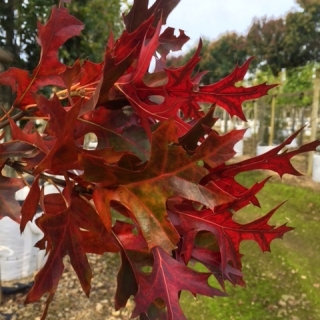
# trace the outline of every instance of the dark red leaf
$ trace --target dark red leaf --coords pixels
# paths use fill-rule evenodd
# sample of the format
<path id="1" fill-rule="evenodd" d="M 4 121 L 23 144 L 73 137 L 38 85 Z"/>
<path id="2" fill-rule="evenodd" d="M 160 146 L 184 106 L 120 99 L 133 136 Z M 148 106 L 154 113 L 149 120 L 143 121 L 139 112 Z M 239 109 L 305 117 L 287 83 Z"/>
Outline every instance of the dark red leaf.
<path id="1" fill-rule="evenodd" d="M 45 153 L 48 153 L 49 149 L 45 142 L 42 138 L 37 130 L 32 130 L 35 128 L 34 127 L 33 123 L 29 122 L 29 123 L 32 127 L 33 128 L 28 128 L 31 126 L 26 125 L 24 130 L 21 130 L 21 128 L 17 126 L 17 124 L 10 118 L 9 118 L 11 130 L 12 138 L 13 140 L 22 141 L 27 143 L 35 147 L 41 151 Z"/>
<path id="2" fill-rule="evenodd" d="M 206 173 L 205 169 L 196 163 L 202 159 L 212 164 L 214 155 L 218 155 L 214 163 L 218 165 L 231 158 L 234 154 L 233 146 L 242 136 L 244 132 L 236 131 L 220 137 L 213 131 L 196 151 L 192 158 L 187 153 L 181 146 L 175 145 L 177 138 L 174 122 L 170 121 L 164 123 L 153 133 L 150 160 L 143 170 L 133 171 L 113 166 L 108 166 L 103 159 L 94 158 L 87 155 L 81 155 L 81 162 L 84 168 L 83 178 L 103 186 L 117 186 L 109 196 L 109 201 L 114 200 L 120 202 L 129 209 L 142 228 L 142 232 L 150 247 L 159 246 L 169 251 L 174 249 L 178 239 L 178 235 L 166 218 L 166 202 L 171 197 L 177 196 L 192 200 L 213 208 L 221 199 L 222 191 L 218 195 L 197 184 Z M 150 196 L 145 197 L 146 193 Z"/>
<path id="3" fill-rule="evenodd" d="M 84 234 L 95 236 L 102 239 L 108 240 L 105 234 L 105 229 L 97 213 L 89 203 L 83 199 L 75 195 L 70 195 L 70 205 L 63 194 L 52 194 L 45 195 L 42 201 L 44 209 L 44 214 L 36 220 L 39 227 L 44 233 L 49 247 L 49 253 L 48 258 L 44 266 L 36 276 L 34 285 L 26 298 L 26 303 L 33 302 L 39 300 L 42 295 L 48 292 L 53 296 L 55 292 L 64 268 L 63 261 L 64 256 L 69 255 L 71 264 L 77 275 L 84 292 L 89 295 L 92 273 L 86 255 L 84 241 L 91 237 L 86 236 L 83 238 Z M 116 252 L 116 241 L 110 244 L 101 242 L 103 250 L 101 252 L 107 249 L 113 252 Z M 99 252 L 98 247 L 94 252 Z M 64 193 L 68 193 L 65 188 Z M 109 241 L 113 238 L 109 237 Z"/>
<path id="4" fill-rule="evenodd" d="M 38 107 L 43 114 L 48 114 L 50 117 L 49 125 L 51 130 L 55 133 L 55 143 L 50 151 L 34 170 L 34 174 L 37 174 L 43 171 L 48 170 L 54 173 L 62 170 L 77 169 L 78 154 L 73 135 L 75 124 L 77 120 L 81 105 L 78 101 L 68 112 L 63 108 L 55 95 L 52 100 L 48 100 L 40 96 L 38 99 Z"/>
<path id="5" fill-rule="evenodd" d="M 201 263 L 208 268 L 217 280 L 223 289 L 225 289 L 225 280 L 227 280 L 234 285 L 243 285 L 245 284 L 242 278 L 242 273 L 238 270 L 227 264 L 226 269 L 222 272 L 221 265 L 221 257 L 220 252 L 215 252 L 211 250 L 202 247 L 194 246 L 192 253 L 192 258 L 193 260 Z"/>
<path id="6" fill-rule="evenodd" d="M 143 266 L 152 265 L 152 256 L 148 250 L 148 247 L 140 231 L 134 225 L 118 221 L 114 224 L 113 230 L 117 237 L 122 248 L 121 253 L 121 265 L 117 277 L 117 288 L 115 298 L 115 306 L 117 310 L 125 306 L 130 296 L 135 295 L 138 289 L 138 284 L 136 278 L 138 274 L 142 271 Z"/>
<path id="7" fill-rule="evenodd" d="M 69 92 L 70 94 L 71 87 L 77 83 L 79 82 L 80 75 L 81 69 L 81 64 L 79 60 L 77 60 L 72 67 L 66 67 L 64 71 L 61 75 L 62 78 L 66 88 Z"/>
<path id="8" fill-rule="evenodd" d="M 159 38 L 160 43 L 157 49 L 157 51 L 161 56 L 161 57 L 164 62 L 166 57 L 170 52 L 171 51 L 177 51 L 181 50 L 183 45 L 190 39 L 184 32 L 183 30 L 179 30 L 179 37 L 174 34 L 175 30 L 174 28 L 168 27 L 167 27 L 161 34 Z"/>
<path id="9" fill-rule="evenodd" d="M 181 0 L 156 0 L 153 5 L 149 9 L 148 6 L 149 0 L 140 0 L 138 1 L 134 1 L 133 5 L 130 11 L 127 15 L 123 15 L 123 19 L 126 26 L 126 30 L 131 33 L 139 27 L 143 22 L 149 18 L 154 15 L 155 17 L 154 26 L 156 26 L 161 18 L 162 24 L 166 24 L 166 20 L 169 14 L 180 1 Z"/>
<path id="10" fill-rule="evenodd" d="M 161 298 L 166 303 L 167 311 L 167 319 L 173 320 L 178 319 L 187 319 L 184 315 L 179 305 L 179 292 L 183 290 L 189 291 L 195 294 L 199 294 L 213 297 L 214 296 L 224 296 L 225 294 L 219 290 L 209 286 L 208 279 L 211 274 L 209 273 L 201 273 L 193 270 L 181 263 L 175 260 L 162 249 L 158 247 L 152 249 L 154 257 L 154 263 L 151 274 L 146 276 L 141 276 L 139 280 L 140 284 L 138 291 L 135 297 L 136 306 L 131 317 L 137 316 L 143 313 L 147 313 L 149 307 L 154 300 Z M 153 289 L 157 287 L 157 291 Z"/>
<path id="11" fill-rule="evenodd" d="M 39 203 L 40 197 L 40 193 L 39 180 L 40 176 L 38 174 L 34 180 L 26 198 L 21 209 L 21 216 L 22 216 L 20 225 L 20 229 L 21 233 L 24 231 L 26 224 L 30 221 L 32 221 L 36 213 Z"/>
<path id="12" fill-rule="evenodd" d="M 38 149 L 28 143 L 22 141 L 16 140 L 11 141 L 3 143 L 0 143 L 0 161 L 4 161 L 9 158 L 14 157 L 32 158 L 33 157 L 39 153 Z"/>
<path id="13" fill-rule="evenodd" d="M 23 183 L 22 179 L 16 178 L 12 178 L 3 176 L 1 172 L 4 166 L 2 165 L 0 168 L 0 220 L 4 217 L 8 217 L 17 222 L 20 222 L 20 214 L 21 208 L 19 204 L 15 198 L 15 193 L 19 190 L 24 187 L 24 183 Z"/>

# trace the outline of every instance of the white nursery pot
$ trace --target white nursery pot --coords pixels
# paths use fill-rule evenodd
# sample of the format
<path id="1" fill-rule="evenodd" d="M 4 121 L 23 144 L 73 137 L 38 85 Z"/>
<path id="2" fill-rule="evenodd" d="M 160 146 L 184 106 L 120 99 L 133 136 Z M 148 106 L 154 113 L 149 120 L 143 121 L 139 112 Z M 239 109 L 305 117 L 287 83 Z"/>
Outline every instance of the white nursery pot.
<path id="1" fill-rule="evenodd" d="M 235 129 L 239 130 L 243 129 L 247 129 L 246 130 L 244 134 L 243 139 L 246 140 L 252 137 L 252 131 L 251 127 L 247 127 L 243 125 L 237 125 L 236 123 L 235 128 Z"/>
<path id="2" fill-rule="evenodd" d="M 246 139 L 250 139 L 252 136 L 252 130 L 249 126 L 249 129 L 248 127 L 245 133 L 243 138 L 246 140 Z"/>
<path id="3" fill-rule="evenodd" d="M 2 257 L 1 262 L 1 277 L 2 281 L 6 281 L 17 280 L 31 275 L 42 267 L 44 258 L 45 251 L 34 247 L 35 243 L 43 237 L 41 230 L 33 223 L 29 222 L 26 226 L 22 236 L 20 233 L 20 225 L 7 217 L 2 218 L 0 221 L 0 245 L 8 248 L 12 250 L 12 254 L 6 257 Z"/>
<path id="4" fill-rule="evenodd" d="M 34 246 L 44 235 L 34 222 L 28 222 L 22 235 L 20 232 L 20 225 L 7 217 L 2 218 L 0 221 L 0 247 L 2 246 L 7 248 L 11 251 L 10 255 L 2 256 L 0 257 L 1 269 L 1 277 L 2 281 L 18 280 L 31 275 L 42 267 L 45 261 L 44 257 L 45 253 L 45 250 L 40 250 Z M 23 201 L 26 197 L 29 191 L 27 186 L 16 192 L 15 198 L 18 200 Z M 41 215 L 40 212 L 37 216 Z"/>
<path id="5" fill-rule="evenodd" d="M 313 161 L 312 178 L 312 180 L 316 182 L 320 182 L 320 154 L 314 154 Z"/>
<path id="6" fill-rule="evenodd" d="M 278 145 L 266 146 L 257 145 L 256 152 L 257 156 L 265 153 L 271 150 L 277 146 Z"/>
<path id="7" fill-rule="evenodd" d="M 236 152 L 235 157 L 240 156 L 244 155 L 243 154 L 243 144 L 244 144 L 243 140 L 241 140 L 237 142 L 234 146 L 234 151 Z"/>

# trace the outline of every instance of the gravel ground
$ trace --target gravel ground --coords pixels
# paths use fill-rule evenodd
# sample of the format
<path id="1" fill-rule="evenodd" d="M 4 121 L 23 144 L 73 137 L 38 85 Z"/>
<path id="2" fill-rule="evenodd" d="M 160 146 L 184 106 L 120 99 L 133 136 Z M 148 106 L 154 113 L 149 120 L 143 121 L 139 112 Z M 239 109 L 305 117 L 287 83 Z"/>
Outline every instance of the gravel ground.
<path id="1" fill-rule="evenodd" d="M 82 319 L 91 320 L 115 320 L 120 319 L 125 320 L 129 319 L 134 305 L 130 300 L 128 303 L 126 309 L 116 312 L 114 309 L 114 296 L 116 288 L 116 277 L 119 265 L 119 260 L 117 256 L 105 254 L 104 256 L 89 255 L 89 261 L 93 271 L 94 277 L 92 281 L 92 287 L 89 299 L 85 295 L 80 286 L 77 277 L 67 259 L 65 262 L 65 270 L 61 279 L 53 301 L 50 305 L 47 320 L 65 319 L 72 320 L 78 320 Z M 0 320 L 40 320 L 42 312 L 43 304 L 46 298 L 42 298 L 40 303 L 30 304 L 26 306 L 23 304 L 26 294 L 19 293 L 14 295 L 3 295 L 3 300 L 0 306 Z M 29 277 L 18 281 L 19 283 L 28 283 L 33 280 L 33 277 Z M 12 282 L 3 282 L 1 286 L 12 286 Z M 2 315 L 7 314 L 7 316 Z"/>

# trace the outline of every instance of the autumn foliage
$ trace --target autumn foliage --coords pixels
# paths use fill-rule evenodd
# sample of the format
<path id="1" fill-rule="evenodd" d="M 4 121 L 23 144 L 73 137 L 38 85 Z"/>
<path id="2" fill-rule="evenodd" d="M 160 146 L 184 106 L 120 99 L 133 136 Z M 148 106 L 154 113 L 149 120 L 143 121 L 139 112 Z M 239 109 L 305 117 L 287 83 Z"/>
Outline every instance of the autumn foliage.
<path id="1" fill-rule="evenodd" d="M 255 240 L 263 251 L 269 251 L 272 240 L 281 236 L 292 228 L 285 225 L 275 227 L 267 223 L 278 207 L 259 219 L 246 224 L 233 221 L 233 214 L 248 205 L 260 206 L 256 196 L 268 179 L 247 188 L 239 184 L 235 178 L 241 172 L 259 169 L 273 170 L 280 175 L 287 174 L 299 175 L 290 162 L 291 156 L 316 149 L 320 142 L 312 142 L 291 152 L 279 152 L 298 135 L 298 131 L 281 145 L 265 154 L 247 160 L 229 163 L 235 154 L 234 145 L 243 138 L 245 130 L 234 130 L 222 136 L 212 129 L 216 119 L 212 115 L 217 104 L 233 116 L 246 120 L 242 110 L 242 102 L 266 95 L 273 85 L 262 84 L 251 87 L 237 85 L 245 76 L 251 59 L 239 66 L 227 77 L 211 85 L 201 85 L 202 74 L 195 73 L 200 58 L 201 42 L 195 54 L 185 66 L 166 68 L 166 57 L 169 52 L 178 50 L 189 39 L 182 30 L 177 36 L 171 27 L 163 29 L 167 16 L 180 0 L 158 0 L 148 9 L 148 1 L 134 1 L 131 11 L 123 16 L 125 30 L 118 40 L 109 37 L 103 61 L 98 64 L 79 59 L 70 67 L 59 61 L 58 50 L 71 37 L 78 36 L 83 28 L 82 23 L 68 13 L 62 2 L 59 7 L 54 7 L 47 24 L 38 26 L 38 42 L 41 47 L 41 56 L 37 67 L 32 72 L 11 67 L 0 75 L 0 84 L 10 86 L 15 95 L 12 109 L 1 119 L 0 127 L 11 126 L 12 140 L 0 144 L 0 167 L 10 166 L 18 173 L 17 177 L 0 176 L 0 218 L 8 216 L 20 224 L 22 233 L 27 223 L 33 220 L 39 204 L 44 213 L 34 221 L 45 235 L 35 246 L 47 252 L 47 260 L 36 276 L 34 284 L 26 299 L 26 303 L 36 302 L 47 293 L 47 298 L 42 319 L 45 318 L 64 269 L 63 259 L 67 254 L 85 293 L 89 296 L 92 273 L 86 254 L 116 253 L 121 256 L 115 299 L 115 309 L 123 308 L 130 297 L 134 296 L 135 306 L 132 316 L 144 319 L 186 319 L 179 305 L 180 292 L 185 289 L 195 295 L 224 296 L 226 280 L 235 285 L 244 285 L 241 267 L 240 243 L 244 240 Z M 34 178 L 27 197 L 21 208 L 15 198 L 15 192 L 24 186 L 27 175 Z M 22 128 L 15 123 L 26 116 L 42 119 L 46 123 L 44 132 L 38 130 L 33 121 L 29 121 Z M 84 136 L 89 133 L 95 133 L 98 145 L 93 151 L 84 147 Z M 61 191 L 51 194 L 44 194 L 43 181 L 54 184 Z M 191 261 L 199 262 L 207 268 L 206 274 L 192 269 Z M 216 289 L 207 283 L 210 276 L 215 277 L 220 286 Z M 213 105 L 205 115 L 201 108 L 202 102 Z"/>

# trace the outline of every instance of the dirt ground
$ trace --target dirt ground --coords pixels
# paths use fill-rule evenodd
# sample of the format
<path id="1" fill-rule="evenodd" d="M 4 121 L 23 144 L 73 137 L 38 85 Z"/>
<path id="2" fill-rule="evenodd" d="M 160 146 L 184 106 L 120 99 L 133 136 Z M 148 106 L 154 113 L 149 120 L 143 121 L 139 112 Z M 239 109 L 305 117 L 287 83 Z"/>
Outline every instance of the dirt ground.
<path id="1" fill-rule="evenodd" d="M 116 277 L 119 264 L 119 260 L 117 256 L 104 254 L 103 256 L 89 255 L 89 261 L 93 271 L 94 277 L 92 281 L 92 288 L 89 300 L 82 290 L 75 274 L 68 260 L 64 261 L 66 267 L 56 293 L 54 299 L 49 308 L 47 320 L 54 320 L 58 319 L 67 320 L 80 320 L 84 319 L 89 320 L 114 320 L 121 319 L 125 320 L 130 318 L 133 305 L 130 301 L 126 309 L 119 312 L 114 310 L 114 296 L 116 288 Z M 20 293 L 12 295 L 3 295 L 3 301 L 0 307 L 0 320 L 40 320 L 42 312 L 43 305 L 45 298 L 41 299 L 41 302 L 27 305 L 23 305 L 27 293 Z M 29 283 L 33 280 L 33 276 L 14 282 Z M 8 282 L 2 282 L 2 286 L 12 286 L 13 282 Z"/>
<path id="2" fill-rule="evenodd" d="M 130 319 L 133 304 L 129 303 L 126 309 L 120 312 L 114 311 L 114 296 L 116 288 L 116 277 L 119 264 L 118 256 L 106 254 L 102 256 L 89 255 L 89 261 L 93 271 L 94 277 L 92 281 L 92 287 L 89 299 L 85 295 L 80 286 L 76 275 L 67 259 L 64 261 L 65 265 L 65 270 L 61 279 L 53 301 L 50 305 L 47 320 L 65 319 L 72 320 L 86 319 L 105 320 Z M 27 305 L 23 305 L 27 293 L 19 293 L 12 295 L 3 295 L 3 300 L 0 309 L 0 320 L 40 320 L 42 312 L 43 304 L 46 298 L 41 298 L 41 302 Z M 17 281 L 21 283 L 30 283 L 34 277 L 30 277 Z M 2 286 L 12 286 L 13 282 L 2 282 Z"/>

